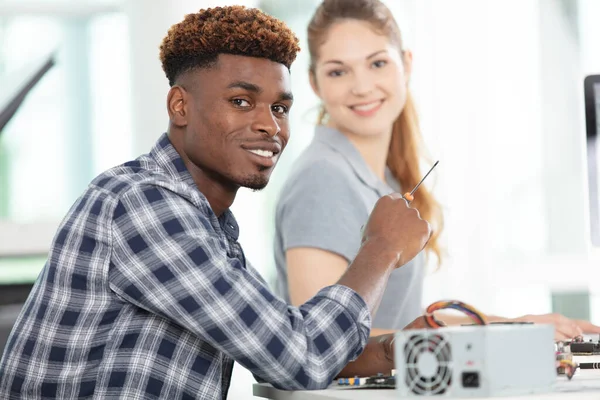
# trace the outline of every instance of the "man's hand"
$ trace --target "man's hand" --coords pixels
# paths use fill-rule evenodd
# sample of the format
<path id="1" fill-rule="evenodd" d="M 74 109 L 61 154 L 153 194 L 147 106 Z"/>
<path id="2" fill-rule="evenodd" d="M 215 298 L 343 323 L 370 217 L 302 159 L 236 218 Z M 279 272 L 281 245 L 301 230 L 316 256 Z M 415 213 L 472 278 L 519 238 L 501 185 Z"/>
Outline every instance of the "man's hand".
<path id="1" fill-rule="evenodd" d="M 370 314 L 374 317 L 391 274 L 394 269 L 405 264 L 416 256 L 426 245 L 431 235 L 431 229 L 429 223 L 420 218 L 418 211 L 409 207 L 408 203 L 399 194 L 395 193 L 383 197 L 378 200 L 363 230 L 362 244 L 356 256 L 338 283 L 354 290 L 363 298 L 369 308 Z"/>
<path id="2" fill-rule="evenodd" d="M 380 373 L 389 375 L 394 367 L 394 348 L 393 344 L 394 334 L 387 334 L 370 338 L 363 352 L 354 362 L 350 362 L 340 373 L 337 377 L 371 376 Z"/>
<path id="3" fill-rule="evenodd" d="M 398 192 L 383 197 L 378 200 L 363 230 L 362 243 L 376 242 L 388 251 L 398 254 L 398 261 L 397 266 L 401 266 L 409 262 L 425 247 L 431 236 L 431 229 L 429 223 L 421 218 L 417 210 L 409 207 L 408 203 Z"/>
<path id="4" fill-rule="evenodd" d="M 427 324 L 423 315 L 414 320 L 402 329 L 402 330 L 421 329 L 426 329 L 430 328 Z"/>
<path id="5" fill-rule="evenodd" d="M 600 327 L 593 324 L 587 321 L 581 320 L 572 320 L 560 314 L 554 313 L 553 314 L 533 315 L 527 315 L 512 319 L 508 319 L 508 321 L 521 322 L 531 322 L 541 324 L 553 324 L 555 327 L 555 340 L 558 341 L 570 340 L 583 334 L 600 334 Z"/>

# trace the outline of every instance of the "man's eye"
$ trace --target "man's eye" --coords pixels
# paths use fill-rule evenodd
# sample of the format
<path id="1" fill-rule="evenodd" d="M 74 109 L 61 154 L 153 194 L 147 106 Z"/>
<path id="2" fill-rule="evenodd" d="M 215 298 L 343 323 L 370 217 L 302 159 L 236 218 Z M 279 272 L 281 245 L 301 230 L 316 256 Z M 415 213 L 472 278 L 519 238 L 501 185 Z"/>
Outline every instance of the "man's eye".
<path id="1" fill-rule="evenodd" d="M 289 109 L 285 106 L 281 105 L 276 105 L 272 108 L 275 113 L 282 114 L 287 114 L 288 110 Z"/>
<path id="2" fill-rule="evenodd" d="M 233 99 L 232 102 L 235 106 L 242 107 L 246 107 L 250 106 L 250 104 L 247 100 L 241 99 Z"/>

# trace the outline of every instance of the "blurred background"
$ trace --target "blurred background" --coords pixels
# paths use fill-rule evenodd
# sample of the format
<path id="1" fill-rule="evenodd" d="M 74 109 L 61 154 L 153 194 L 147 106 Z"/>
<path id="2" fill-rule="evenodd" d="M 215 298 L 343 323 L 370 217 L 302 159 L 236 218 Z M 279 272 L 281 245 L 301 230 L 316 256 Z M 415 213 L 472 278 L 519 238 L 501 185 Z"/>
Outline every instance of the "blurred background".
<path id="1" fill-rule="evenodd" d="M 432 159 L 441 161 L 429 183 L 444 207 L 446 224 L 443 239 L 449 254 L 439 269 L 431 266 L 426 282 L 424 306 L 438 299 L 455 298 L 468 302 L 485 312 L 506 316 L 555 312 L 600 323 L 600 248 L 591 241 L 590 211 L 599 209 L 589 198 L 584 97 L 584 76 L 600 73 L 600 53 L 598 49 L 600 4 L 597 0 L 387 0 L 403 32 L 406 47 L 413 51 L 414 65 L 411 86 L 417 102 L 424 137 Z M 44 263 L 56 226 L 89 181 L 103 170 L 147 152 L 168 124 L 164 100 L 169 87 L 158 60 L 158 47 L 168 28 L 189 13 L 208 6 L 235 4 L 258 7 L 286 21 L 305 45 L 305 28 L 319 0 L 172 0 L 0 0 L 0 107 L 6 106 L 15 92 L 46 66 L 52 65 L 31 90 L 8 123 L 0 131 L 0 351 L 22 303 Z M 250 262 L 272 283 L 275 275 L 272 247 L 274 211 L 277 194 L 295 158 L 311 141 L 318 102 L 307 81 L 308 51 L 304 49 L 291 69 L 295 101 L 292 117 L 292 137 L 267 189 L 260 192 L 241 191 L 233 208 L 241 227 L 240 241 Z M 251 398 L 252 377 L 237 367 L 230 398 Z"/>

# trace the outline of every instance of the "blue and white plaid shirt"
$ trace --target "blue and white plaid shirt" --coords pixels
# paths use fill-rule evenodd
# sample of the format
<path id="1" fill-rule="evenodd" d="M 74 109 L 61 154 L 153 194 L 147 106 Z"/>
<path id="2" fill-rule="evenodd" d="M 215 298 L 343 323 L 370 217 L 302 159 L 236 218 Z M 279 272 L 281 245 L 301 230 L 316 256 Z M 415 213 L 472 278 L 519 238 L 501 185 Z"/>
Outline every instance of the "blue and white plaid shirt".
<path id="1" fill-rule="evenodd" d="M 47 261 L 12 332 L 0 364 L 0 399 L 73 399 L 77 398 L 120 399 L 226 399 L 234 359 L 261 379 L 283 389 L 312 389 L 325 387 L 346 364 L 358 356 L 368 340 L 371 320 L 367 306 L 360 296 L 347 287 L 336 285 L 324 289 L 303 306 L 296 308 L 273 296 L 262 278 L 246 261 L 237 240 L 239 227 L 229 210 L 217 219 L 165 133 L 150 153 L 106 172 L 96 178 L 73 206 L 59 228 Z"/>

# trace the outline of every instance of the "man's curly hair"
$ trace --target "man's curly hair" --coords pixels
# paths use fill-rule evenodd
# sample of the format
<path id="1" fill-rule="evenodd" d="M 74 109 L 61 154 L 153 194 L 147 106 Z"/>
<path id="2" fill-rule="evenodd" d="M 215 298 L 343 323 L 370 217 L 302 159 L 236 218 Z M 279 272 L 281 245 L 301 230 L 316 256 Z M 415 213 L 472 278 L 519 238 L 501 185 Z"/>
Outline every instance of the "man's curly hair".
<path id="1" fill-rule="evenodd" d="M 162 67 L 172 87 L 181 74 L 192 69 L 209 67 L 216 62 L 219 54 L 229 54 L 253 57 L 264 58 L 283 64 L 289 69 L 299 50 L 298 39 L 285 23 L 254 8 L 247 8 L 243 6 L 229 6 L 204 9 L 196 13 L 186 15 L 183 21 L 172 26 L 160 47 L 160 58 Z"/>

